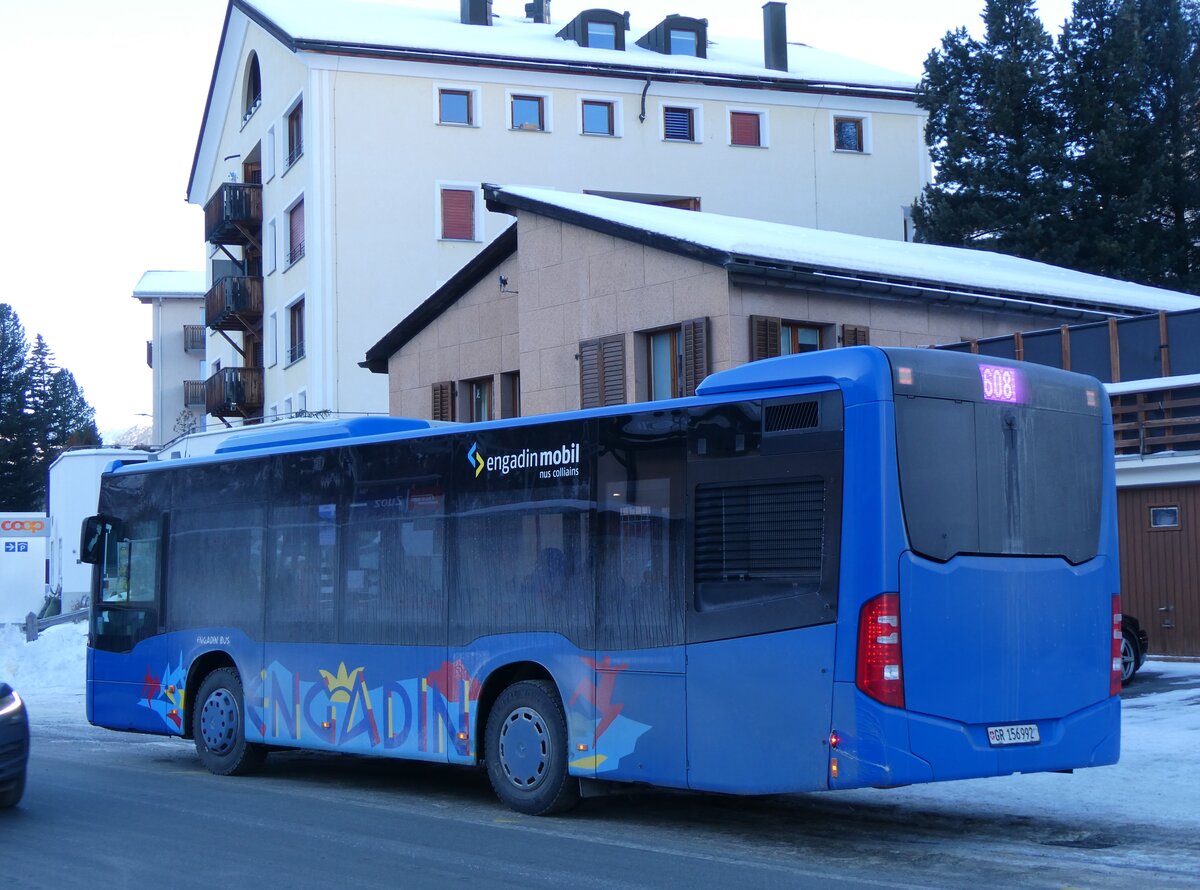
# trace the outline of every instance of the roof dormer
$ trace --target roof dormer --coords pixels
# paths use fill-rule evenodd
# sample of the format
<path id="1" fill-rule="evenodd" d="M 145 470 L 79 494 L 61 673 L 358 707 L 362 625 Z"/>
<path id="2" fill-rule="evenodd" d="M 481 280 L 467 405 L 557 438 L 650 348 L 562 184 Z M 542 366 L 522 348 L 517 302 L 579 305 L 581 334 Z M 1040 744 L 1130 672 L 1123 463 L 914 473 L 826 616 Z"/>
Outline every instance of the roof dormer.
<path id="1" fill-rule="evenodd" d="M 652 30 L 637 40 L 637 45 L 662 54 L 692 56 L 706 59 L 707 37 L 707 19 L 699 19 L 671 14 Z"/>
<path id="2" fill-rule="evenodd" d="M 605 9 L 589 9 L 583 11 L 557 33 L 557 37 L 567 40 L 574 40 L 579 46 L 625 51 L 625 31 L 629 30 L 629 12 L 621 13 Z"/>

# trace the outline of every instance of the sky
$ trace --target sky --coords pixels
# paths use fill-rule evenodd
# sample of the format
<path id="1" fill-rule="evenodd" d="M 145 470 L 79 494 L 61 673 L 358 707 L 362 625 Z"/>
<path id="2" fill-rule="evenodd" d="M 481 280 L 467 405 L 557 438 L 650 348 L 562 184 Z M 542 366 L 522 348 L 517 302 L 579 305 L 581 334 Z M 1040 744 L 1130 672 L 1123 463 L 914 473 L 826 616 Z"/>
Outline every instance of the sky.
<path id="1" fill-rule="evenodd" d="M 840 803 L 893 806 L 897 821 L 909 813 L 917 820 L 936 815 L 946 820 L 1019 819 L 1022 823 L 1043 822 L 1049 830 L 1056 821 L 1088 827 L 1088 835 L 1123 837 L 1131 826 L 1168 824 L 1179 833 L 1200 834 L 1200 745 L 1200 715 L 1196 686 L 1200 679 L 1200 664 L 1149 659 L 1133 683 L 1146 684 L 1156 676 L 1167 680 L 1172 688 L 1122 699 L 1122 752 L 1117 765 L 1079 770 L 1070 775 L 1045 773 L 924 784 L 892 789 L 866 789 L 830 793 Z M 86 622 L 49 628 L 36 642 L 26 643 L 18 627 L 0 624 L 0 678 L 10 683 L 26 701 L 35 740 L 42 726 L 87 728 L 84 706 L 85 682 Z M 1149 860 L 1119 847 L 1096 855 L 1118 856 L 1131 875 L 1131 887 L 1139 887 L 1137 876 L 1165 865 L 1168 873 L 1191 853 L 1158 848 Z M 924 850 L 925 855 L 937 855 L 937 847 Z"/>
<path id="2" fill-rule="evenodd" d="M 97 424 L 105 435 L 151 421 L 151 373 L 145 362 L 145 342 L 151 337 L 151 310 L 130 296 L 144 270 L 204 268 L 202 208 L 185 203 L 185 193 L 227 0 L 0 0 L 0 170 L 6 171 L 0 201 L 0 302 L 13 305 L 31 341 L 41 333 L 61 366 L 70 370 L 97 412 Z M 832 4 L 816 0 L 788 0 L 788 38 L 918 76 L 925 58 L 947 32 L 964 25 L 978 35 L 984 0 L 928 0 L 905 4 L 889 0 L 861 0 Z M 611 8 L 633 10 L 635 21 L 657 21 L 671 12 L 708 18 L 710 36 L 761 36 L 763 0 L 627 0 Z M 1039 0 L 1039 9 L 1053 34 L 1070 12 L 1070 0 Z M 580 9 L 605 5 L 599 1 L 552 0 L 552 21 L 566 24 Z M 522 16 L 525 0 L 494 0 L 493 11 L 502 16 Z M 458 10 L 458 0 L 392 0 L 405 5 Z"/>

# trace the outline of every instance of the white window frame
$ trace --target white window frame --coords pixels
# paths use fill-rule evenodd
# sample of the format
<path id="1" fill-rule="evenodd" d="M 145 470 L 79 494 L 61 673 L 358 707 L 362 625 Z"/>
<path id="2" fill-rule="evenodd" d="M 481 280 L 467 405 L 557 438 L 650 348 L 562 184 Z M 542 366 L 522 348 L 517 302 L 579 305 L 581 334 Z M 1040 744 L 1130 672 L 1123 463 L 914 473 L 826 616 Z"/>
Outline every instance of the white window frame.
<path id="1" fill-rule="evenodd" d="M 770 144 L 769 114 L 767 109 L 763 107 L 728 105 L 725 112 L 727 146 L 738 148 L 768 148 Z M 756 146 L 750 146 L 732 143 L 732 115 L 734 113 L 753 114 L 759 116 L 759 131 L 760 143 Z"/>
<path id="2" fill-rule="evenodd" d="M 291 241 L 291 228 L 290 213 L 305 199 L 302 191 L 295 195 L 293 199 L 285 205 L 282 216 L 286 221 L 285 232 L 286 236 L 285 240 L 284 259 L 281 272 L 286 273 L 303 257 L 299 258 L 294 263 L 291 259 L 292 248 Z M 307 241 L 308 219 L 308 213 L 306 207 L 305 224 L 305 256 L 308 252 Z"/>
<path id="3" fill-rule="evenodd" d="M 263 252 L 264 271 L 267 276 L 273 273 L 277 270 L 277 237 L 276 218 L 271 218 L 264 227 Z"/>
<path id="4" fill-rule="evenodd" d="M 620 97 L 605 95 L 578 94 L 576 100 L 578 134 L 584 136 L 602 138 L 620 138 L 624 136 L 623 123 L 623 112 L 622 101 Z M 586 133 L 583 128 L 583 108 L 584 102 L 607 103 L 613 105 L 613 134 Z"/>
<path id="5" fill-rule="evenodd" d="M 264 364 L 269 368 L 274 367 L 278 362 L 278 318 L 276 312 L 272 312 L 268 315 L 264 335 Z"/>
<path id="6" fill-rule="evenodd" d="M 553 110 L 552 95 L 548 92 L 536 89 L 505 89 L 505 111 L 507 127 L 510 131 L 518 132 L 543 133 L 553 133 Z M 540 130 L 525 130 L 513 128 L 512 103 L 515 96 L 523 97 L 538 98 L 542 99 L 542 106 L 544 122 L 544 128 Z"/>
<path id="7" fill-rule="evenodd" d="M 305 292 L 300 292 L 287 301 L 283 308 L 282 316 L 287 322 L 286 346 L 283 363 L 283 369 L 288 368 L 304 360 L 308 353 L 309 329 L 309 315 L 306 304 L 304 315 L 304 334 L 305 354 L 294 360 L 291 359 L 291 353 L 294 345 L 291 341 L 291 334 L 290 313 L 293 306 L 305 300 Z M 289 396 L 288 401 L 292 401 Z"/>
<path id="8" fill-rule="evenodd" d="M 307 412 L 307 392 L 305 388 L 300 388 L 296 394 L 296 412 Z"/>
<path id="9" fill-rule="evenodd" d="M 273 403 L 268 408 L 268 419 L 271 421 L 277 421 L 279 417 L 279 408 L 278 403 Z"/>
<path id="10" fill-rule="evenodd" d="M 282 414 L 285 419 L 291 419 L 293 414 L 292 403 L 292 396 L 286 396 L 282 402 Z"/>
<path id="11" fill-rule="evenodd" d="M 703 144 L 704 138 L 703 106 L 695 103 L 686 101 L 668 100 L 663 99 L 658 103 L 658 116 L 660 141 L 681 145 L 689 144 L 698 145 Z M 665 126 L 665 111 L 668 107 L 672 108 L 689 109 L 693 112 L 693 139 L 689 141 L 667 138 Z"/>
<path id="12" fill-rule="evenodd" d="M 267 129 L 261 144 L 262 178 L 264 184 L 274 179 L 276 172 L 276 151 L 275 126 L 271 125 Z"/>
<path id="13" fill-rule="evenodd" d="M 432 119 L 435 125 L 456 128 L 466 128 L 477 129 L 482 126 L 483 117 L 481 95 L 481 86 L 456 83 L 434 83 L 433 90 Z M 472 123 L 466 124 L 448 122 L 443 122 L 440 117 L 440 94 L 443 90 L 470 93 Z"/>
<path id="14" fill-rule="evenodd" d="M 291 164 L 287 163 L 289 151 L 288 141 L 286 135 L 289 129 L 288 120 L 295 108 L 303 102 L 303 92 L 301 89 L 288 104 L 282 116 L 281 130 L 285 135 L 281 148 L 282 166 L 280 177 L 284 177 L 303 157 L 305 152 L 305 127 L 304 120 L 306 116 L 302 111 L 300 136 L 301 146 L 301 152 Z"/>
<path id="15" fill-rule="evenodd" d="M 870 155 L 873 150 L 873 139 L 871 114 L 862 112 L 830 110 L 828 119 L 829 129 L 829 149 L 839 155 Z M 862 131 L 862 151 L 836 148 L 836 140 L 835 121 L 840 118 L 853 119 L 861 121 Z"/>
<path id="16" fill-rule="evenodd" d="M 447 243 L 476 243 L 482 240 L 484 206 L 483 201 L 483 193 L 477 182 L 437 180 L 434 184 L 434 201 L 435 205 L 433 234 L 436 241 Z M 442 237 L 442 199 L 441 194 L 444 189 L 466 190 L 472 192 L 474 201 L 473 206 L 473 236 L 470 240 L 458 239 L 446 239 Z"/>

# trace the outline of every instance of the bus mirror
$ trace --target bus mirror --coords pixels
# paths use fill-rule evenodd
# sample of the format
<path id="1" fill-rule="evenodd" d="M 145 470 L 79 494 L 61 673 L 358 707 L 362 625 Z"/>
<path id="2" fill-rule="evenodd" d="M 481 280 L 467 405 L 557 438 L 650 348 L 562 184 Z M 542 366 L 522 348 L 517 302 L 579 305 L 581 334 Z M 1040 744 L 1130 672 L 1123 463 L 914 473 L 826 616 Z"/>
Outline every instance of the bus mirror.
<path id="1" fill-rule="evenodd" d="M 80 561 L 87 564 L 96 564 L 102 561 L 104 549 L 104 539 L 107 533 L 111 531 L 112 525 L 108 519 L 100 515 L 86 517 L 82 524 L 80 544 Z"/>

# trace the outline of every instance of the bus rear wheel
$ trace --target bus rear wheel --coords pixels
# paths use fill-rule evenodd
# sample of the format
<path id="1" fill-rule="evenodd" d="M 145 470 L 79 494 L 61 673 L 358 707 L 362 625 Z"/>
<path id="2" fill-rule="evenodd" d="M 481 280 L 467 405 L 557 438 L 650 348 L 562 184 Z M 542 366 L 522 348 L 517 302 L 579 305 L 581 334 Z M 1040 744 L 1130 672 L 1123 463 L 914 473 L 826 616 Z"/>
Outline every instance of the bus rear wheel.
<path id="1" fill-rule="evenodd" d="M 230 668 L 220 668 L 207 675 L 200 686 L 192 716 L 193 739 L 200 760 L 207 769 L 218 775 L 243 775 L 254 771 L 260 767 L 267 753 L 264 746 L 247 742 L 245 732 L 243 687 L 237 672 Z"/>
<path id="2" fill-rule="evenodd" d="M 561 701 L 553 684 L 539 680 L 517 682 L 503 691 L 491 709 L 485 733 L 486 769 L 493 788 L 500 799 L 514 810 L 529 815 L 548 815 L 565 811 L 576 805 L 580 797 L 578 782 L 568 775 L 566 725 Z"/>

